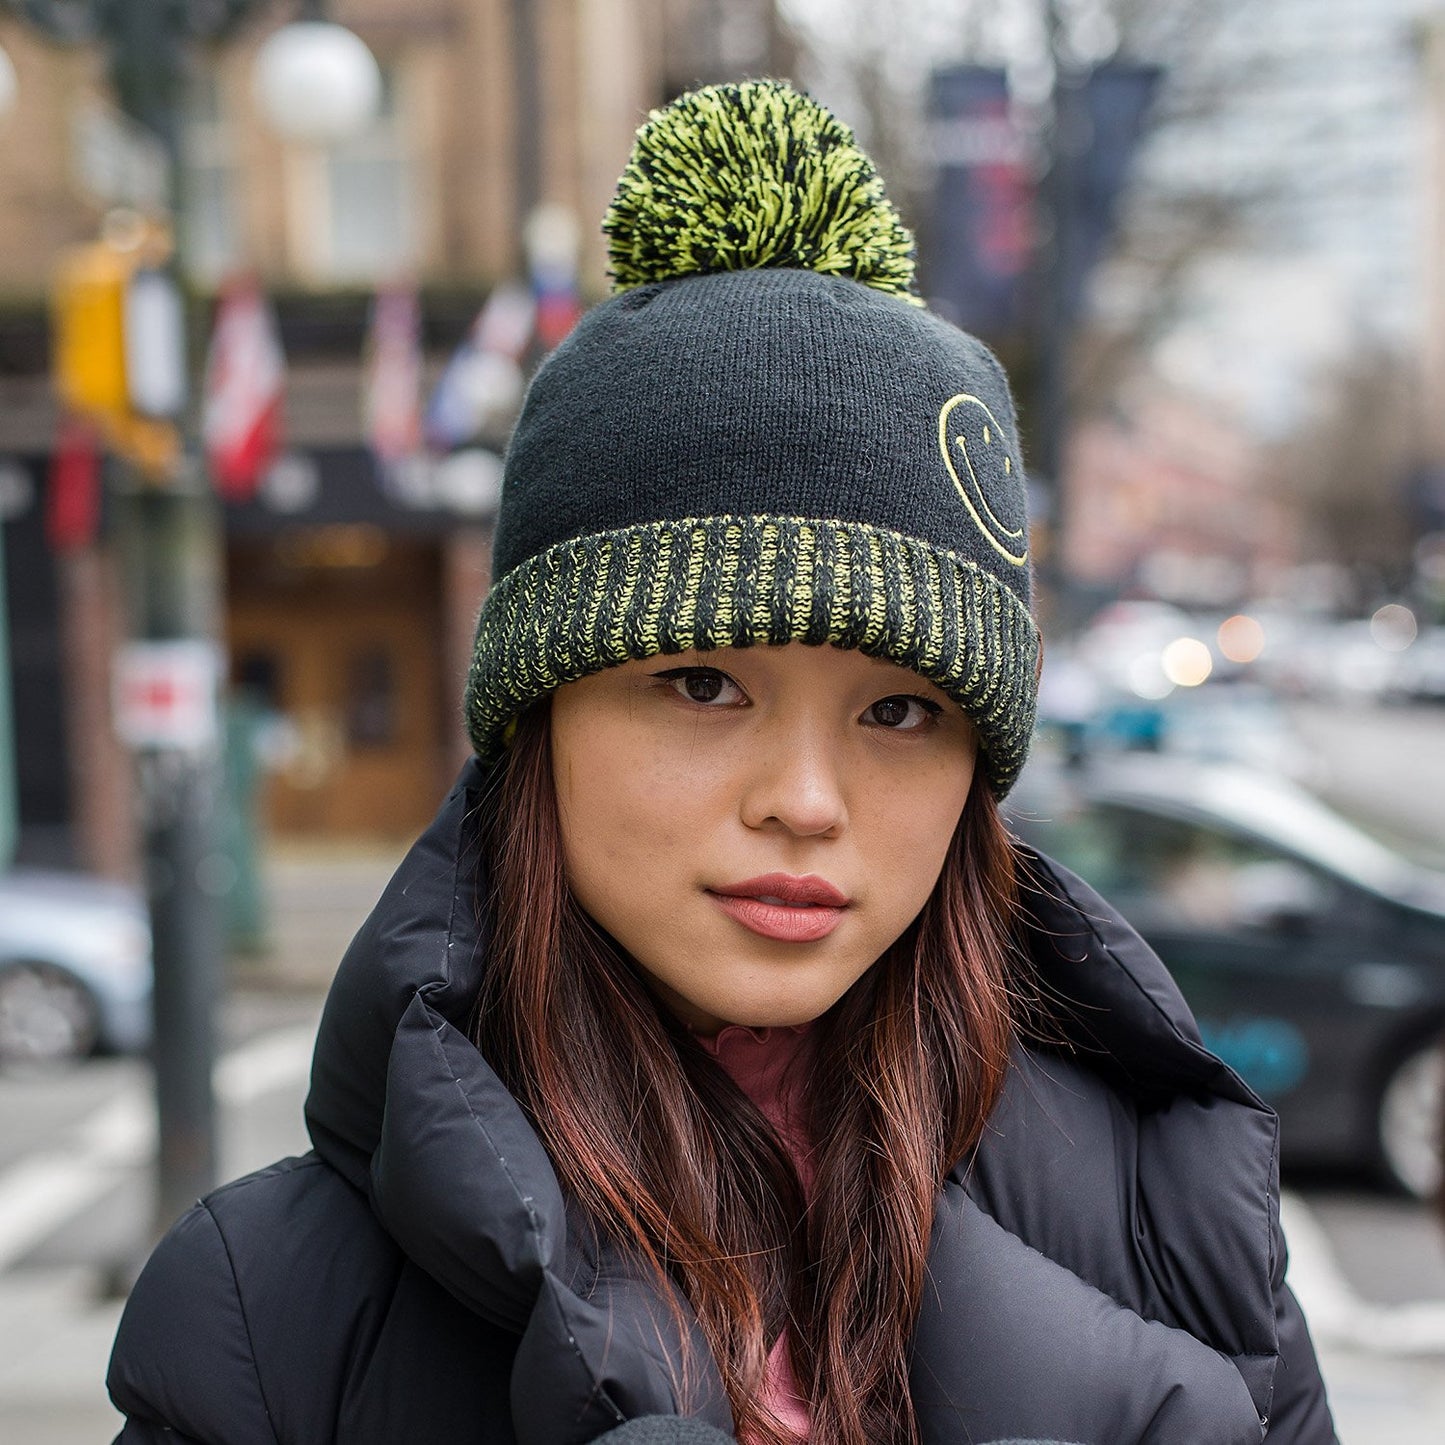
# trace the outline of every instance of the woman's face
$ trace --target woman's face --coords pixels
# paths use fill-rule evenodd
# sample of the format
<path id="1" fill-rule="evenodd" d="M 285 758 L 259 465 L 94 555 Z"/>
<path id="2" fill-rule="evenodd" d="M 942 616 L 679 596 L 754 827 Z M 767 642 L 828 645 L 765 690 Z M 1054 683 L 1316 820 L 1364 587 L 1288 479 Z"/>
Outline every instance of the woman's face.
<path id="1" fill-rule="evenodd" d="M 936 880 L 973 779 L 977 748 L 973 728 L 955 702 L 915 673 L 855 651 L 795 644 L 666 655 L 613 667 L 558 689 L 550 704 L 554 776 L 569 881 L 582 906 L 642 968 L 658 994 L 688 1026 L 705 1034 L 735 1022 L 756 1027 L 802 1024 L 832 1006 L 918 915 Z"/>

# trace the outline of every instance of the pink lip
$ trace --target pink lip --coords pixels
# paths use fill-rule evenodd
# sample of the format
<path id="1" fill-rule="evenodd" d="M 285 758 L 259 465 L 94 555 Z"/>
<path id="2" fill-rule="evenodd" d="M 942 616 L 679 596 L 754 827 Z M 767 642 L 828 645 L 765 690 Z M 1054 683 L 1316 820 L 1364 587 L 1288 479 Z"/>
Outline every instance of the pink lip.
<path id="1" fill-rule="evenodd" d="M 801 877 L 777 873 L 708 889 L 721 909 L 742 926 L 763 937 L 786 942 L 807 942 L 820 940 L 834 930 L 850 900 L 826 880 L 810 875 Z"/>

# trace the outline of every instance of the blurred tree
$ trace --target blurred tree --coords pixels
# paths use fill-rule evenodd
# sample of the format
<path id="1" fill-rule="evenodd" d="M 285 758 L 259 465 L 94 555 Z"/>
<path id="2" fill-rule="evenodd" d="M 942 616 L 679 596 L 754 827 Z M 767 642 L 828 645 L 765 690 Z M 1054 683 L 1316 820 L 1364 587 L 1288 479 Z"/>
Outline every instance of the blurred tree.
<path id="1" fill-rule="evenodd" d="M 1293 501 L 1307 531 L 1299 547 L 1303 556 L 1344 566 L 1355 583 L 1354 607 L 1372 607 L 1409 587 L 1414 536 L 1407 482 L 1420 453 L 1415 371 L 1401 353 L 1377 346 L 1355 353 L 1328 378 L 1317 419 L 1276 448 L 1271 462 L 1276 487 Z"/>
<path id="2" fill-rule="evenodd" d="M 1081 67 L 1116 57 L 1165 69 L 1109 263 L 1096 278 L 1085 361 L 1074 369 L 1080 407 L 1108 403 L 1132 365 L 1192 312 L 1195 264 L 1224 250 L 1288 251 L 1328 245 L 1358 216 L 1377 215 L 1397 226 L 1399 194 L 1407 185 L 1397 113 L 1412 57 L 1408 16 L 1419 0 L 1386 0 L 1368 17 L 1342 0 L 982 0 L 896 0 L 885 8 L 865 0 L 780 0 L 780 8 L 799 40 L 799 77 L 857 129 L 912 225 L 926 226 L 932 167 L 926 112 L 928 74 L 938 66 L 972 63 L 1004 65 L 1023 122 L 1042 129 L 1054 70 L 1047 36 L 1052 9 L 1063 63 Z M 1397 275 L 1392 307 L 1406 309 L 1405 285 Z M 1355 270 L 1368 270 L 1373 254 L 1357 247 Z"/>
<path id="3" fill-rule="evenodd" d="M 803 79 L 855 126 L 889 184 L 890 193 L 926 242 L 933 164 L 925 112 L 928 72 L 941 65 L 963 62 L 1001 65 L 1007 69 L 1021 121 L 1042 140 L 1054 68 L 1048 36 L 1050 0 L 898 0 L 886 8 L 861 0 L 784 0 L 782 8 L 800 38 Z M 1071 410 L 1095 407 L 1112 395 L 1132 360 L 1172 327 L 1187 304 L 1187 283 L 1194 260 L 1239 238 L 1249 210 L 1279 193 L 1289 161 L 1280 156 L 1267 174 L 1224 182 L 1204 168 L 1175 168 L 1132 190 L 1111 267 L 1114 279 L 1106 316 L 1097 318 L 1088 335 L 1086 364 L 1075 367 Z M 1241 88 L 1267 83 L 1269 59 L 1257 52 L 1230 63 L 1200 61 L 1218 51 L 1218 38 L 1244 6 L 1244 0 L 1053 0 L 1059 52 L 1064 63 L 1083 68 L 1116 57 L 1165 67 L 1167 79 L 1148 121 L 1152 135 L 1187 132 L 1226 110 Z M 1019 363 L 1017 338 L 990 338 Z"/>

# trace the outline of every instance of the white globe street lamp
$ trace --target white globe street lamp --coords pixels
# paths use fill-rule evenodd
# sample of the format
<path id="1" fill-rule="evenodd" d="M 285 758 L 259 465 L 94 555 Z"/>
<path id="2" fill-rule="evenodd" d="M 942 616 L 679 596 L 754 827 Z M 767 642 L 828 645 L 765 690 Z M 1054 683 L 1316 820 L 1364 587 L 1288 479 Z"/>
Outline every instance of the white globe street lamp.
<path id="1" fill-rule="evenodd" d="M 381 75 L 376 60 L 364 42 L 352 31 L 331 22 L 304 20 L 281 27 L 264 41 L 257 55 L 253 79 L 255 99 L 271 125 L 286 139 L 318 145 L 343 140 L 358 134 L 377 113 L 381 96 Z"/>

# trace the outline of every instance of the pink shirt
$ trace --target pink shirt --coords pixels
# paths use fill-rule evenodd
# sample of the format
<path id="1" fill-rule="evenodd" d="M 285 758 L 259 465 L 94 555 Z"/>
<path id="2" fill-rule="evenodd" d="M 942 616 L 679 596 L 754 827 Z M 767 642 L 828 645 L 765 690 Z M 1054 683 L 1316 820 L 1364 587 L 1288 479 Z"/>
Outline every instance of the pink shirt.
<path id="1" fill-rule="evenodd" d="M 811 1146 L 801 1122 L 799 1071 L 789 1072 L 789 1067 L 802 1048 L 809 1026 L 754 1029 L 737 1024 L 724 1027 L 714 1038 L 699 1037 L 700 1041 L 776 1130 L 796 1168 L 805 1191 L 810 1189 L 813 1177 Z M 786 1331 L 776 1342 L 769 1356 L 763 1403 L 803 1442 L 810 1438 L 809 1406 L 800 1394 L 792 1367 Z"/>

